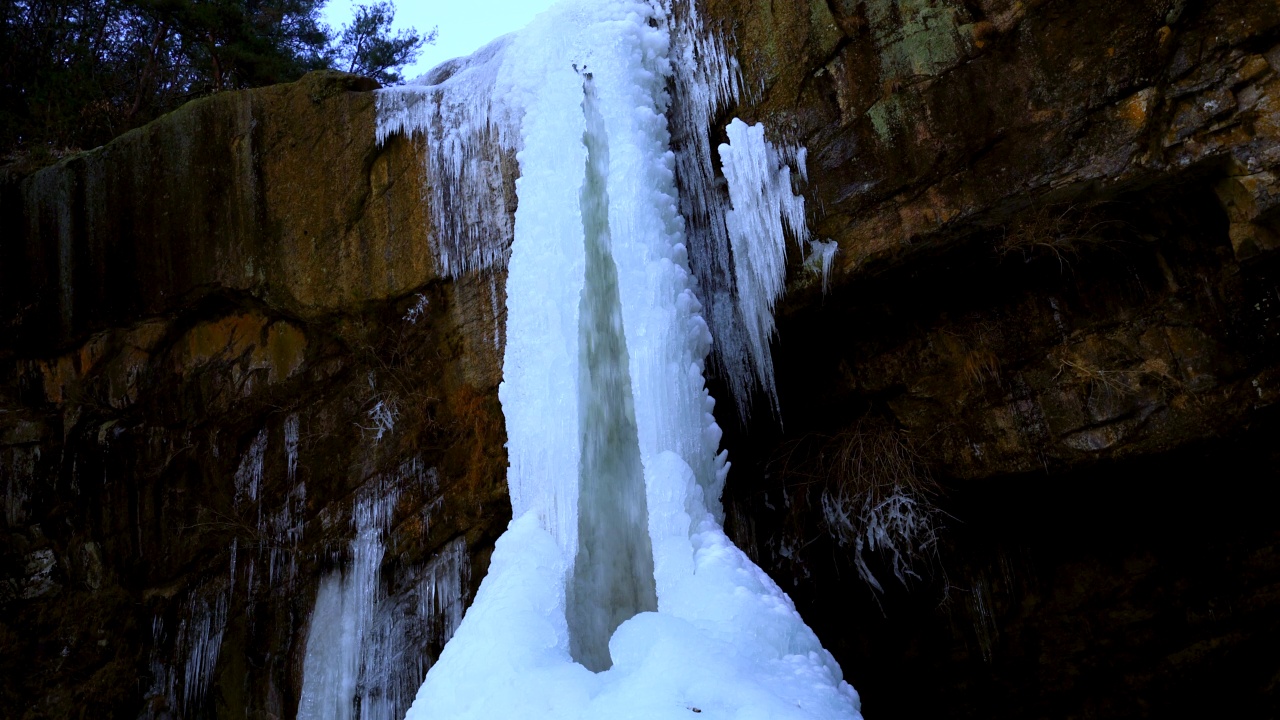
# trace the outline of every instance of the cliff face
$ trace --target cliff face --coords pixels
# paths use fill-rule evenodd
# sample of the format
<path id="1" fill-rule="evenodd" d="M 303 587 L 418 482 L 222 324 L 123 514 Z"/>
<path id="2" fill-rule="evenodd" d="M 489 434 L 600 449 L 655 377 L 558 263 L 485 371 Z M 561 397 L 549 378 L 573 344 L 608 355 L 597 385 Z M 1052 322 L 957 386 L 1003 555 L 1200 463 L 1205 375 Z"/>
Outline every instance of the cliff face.
<path id="1" fill-rule="evenodd" d="M 291 717 L 296 713 L 309 620 L 319 580 L 363 550 L 354 542 L 362 529 L 381 533 L 380 599 L 374 632 L 386 632 L 385 650 L 404 652 L 399 668 L 372 693 L 404 708 L 484 570 L 488 551 L 508 520 L 501 414 L 497 399 L 500 277 L 472 277 L 440 283 L 426 244 L 420 151 L 404 139 L 374 146 L 371 82 L 351 76 L 313 75 L 296 84 L 222 95 L 196 102 L 137 132 L 4 187 L 6 225 L 17 228 L 4 239 L 4 341 L 0 357 L 0 454 L 5 497 L 1 643 L 5 647 L 0 702 L 5 717 Z M 389 504 L 391 515 L 369 529 L 361 518 Z"/>
<path id="2" fill-rule="evenodd" d="M 734 465 L 725 496 L 731 533 L 784 586 L 863 695 L 868 716 L 1143 716 L 1214 710 L 1274 715 L 1280 622 L 1275 401 L 1280 394 L 1280 186 L 1280 7 L 1271 2 L 842 0 L 781 3 L 709 0 L 704 18 L 736 43 L 748 96 L 725 116 L 765 122 L 772 137 L 807 147 L 809 226 L 838 244 L 828 290 L 794 257 L 775 352 L 782 423 L 761 415 L 744 429 L 726 401 L 718 409 Z M 465 603 L 507 518 L 500 405 L 501 274 L 442 281 L 430 255 L 421 146 L 402 138 L 374 145 L 372 85 L 353 76 L 311 75 L 300 83 L 203 99 L 99 149 L 2 185 L 0 206 L 8 232 L 0 244 L 0 472 L 6 492 L 0 583 L 1 706 L 23 715 L 292 717 L 299 697 L 309 614 L 321 578 L 352 555 L 362 503 L 396 490 L 379 577 L 389 625 L 417 660 L 380 693 L 410 692 L 448 630 L 431 584 L 448 574 Z M 867 477 L 937 506 L 904 589 L 858 519 Z M 468 574 L 452 558 L 465 543 Z"/>
<path id="3" fill-rule="evenodd" d="M 1265 509 L 1275 502 L 1278 351 L 1276 242 L 1280 119 L 1280 7 L 1271 2 L 867 2 L 708 5 L 730 35 L 756 92 L 737 111 L 808 147 L 810 226 L 839 244 L 827 295 L 815 276 L 796 266 L 779 318 L 778 380 L 784 430 L 759 419 L 729 439 L 735 467 L 727 494 L 736 536 L 791 593 L 862 693 L 869 716 L 1175 716 L 1192 711 L 1274 715 L 1278 665 L 1263 650 L 1277 638 L 1277 523 Z M 876 484 L 921 489 L 911 497 L 938 508 L 916 532 L 880 525 L 853 499 Z M 918 555 L 913 577 L 893 561 L 893 549 Z M 860 577 L 858 559 L 886 590 L 875 594 Z"/>

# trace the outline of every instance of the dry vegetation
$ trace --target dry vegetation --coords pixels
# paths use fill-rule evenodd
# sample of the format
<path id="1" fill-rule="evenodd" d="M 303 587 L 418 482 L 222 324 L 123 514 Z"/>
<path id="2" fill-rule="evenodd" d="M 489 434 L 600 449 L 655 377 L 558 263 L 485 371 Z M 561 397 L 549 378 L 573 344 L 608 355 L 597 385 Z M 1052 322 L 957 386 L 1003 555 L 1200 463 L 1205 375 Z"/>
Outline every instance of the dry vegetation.
<path id="1" fill-rule="evenodd" d="M 915 450 L 908 434 L 888 421 L 868 415 L 847 430 L 830 436 L 811 435 L 792 444 L 771 467 L 794 492 L 788 510 L 788 529 L 797 535 L 811 509 L 820 509 L 824 527 L 839 546 L 853 550 L 853 561 L 861 578 L 878 593 L 885 588 L 874 567 L 890 573 L 904 586 L 921 577 L 924 568 L 935 560 L 941 514 L 934 503 L 939 490 L 922 458 Z"/>
<path id="2" fill-rule="evenodd" d="M 1052 256 L 1064 269 L 1087 248 L 1106 244 L 1115 230 L 1125 227 L 1125 223 L 1107 215 L 1105 206 L 1113 203 L 1042 205 L 1022 214 L 1014 221 L 1003 227 L 1002 236 L 996 241 L 996 250 L 1001 256 L 1019 252 L 1026 262 L 1038 256 Z"/>

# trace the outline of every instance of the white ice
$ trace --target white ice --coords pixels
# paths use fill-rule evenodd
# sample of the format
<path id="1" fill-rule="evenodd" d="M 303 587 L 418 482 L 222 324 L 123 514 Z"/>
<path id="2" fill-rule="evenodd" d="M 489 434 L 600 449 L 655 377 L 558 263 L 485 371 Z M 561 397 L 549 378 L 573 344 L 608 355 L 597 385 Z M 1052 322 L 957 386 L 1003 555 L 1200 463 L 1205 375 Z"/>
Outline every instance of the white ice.
<path id="1" fill-rule="evenodd" d="M 858 697 L 785 594 L 726 537 L 719 498 L 728 469 L 704 376 L 712 340 L 690 264 L 668 119 L 668 83 L 689 57 L 680 44 L 697 16 L 655 0 L 567 0 L 539 17 L 524 31 L 500 40 L 428 90 L 395 90 L 379 101 L 381 134 L 403 131 L 500 138 L 499 148 L 518 149 L 517 200 L 508 266 L 506 343 L 500 396 L 507 425 L 510 493 L 515 518 L 499 542 L 475 600 L 418 693 L 407 719 L 691 718 L 860 718 Z M 785 160 L 764 141 L 763 130 L 738 123 L 721 153 L 733 206 L 715 211 L 727 222 L 740 294 L 730 307 L 753 323 L 751 350 L 768 347 L 785 258 L 782 228 L 803 240 L 803 202 L 793 195 Z M 583 567 L 649 546 L 656 610 L 644 610 L 644 590 L 619 592 Z M 621 622 L 607 639 L 607 658 L 601 664 L 573 638 L 592 629 L 573 604 L 600 604 Z M 436 109 L 451 105 L 437 93 L 441 83 L 473 83 L 461 89 L 467 125 L 445 131 Z M 634 452 L 644 490 L 624 508 L 601 495 L 626 483 Z M 436 181 L 492 190 L 463 163 Z M 589 540 L 601 520 L 612 520 L 624 542 L 605 546 Z M 630 391 L 595 404 L 589 398 L 622 377 Z M 499 240 L 464 258 L 496 258 Z M 454 237 L 446 251 L 468 249 Z M 707 83 L 723 76 L 703 71 Z"/>
<path id="2" fill-rule="evenodd" d="M 728 188 L 731 208 L 724 215 L 733 262 L 738 314 L 744 324 L 756 378 L 778 411 L 770 345 L 774 334 L 773 308 L 784 288 L 786 275 L 786 232 L 790 231 L 803 249 L 808 240 L 803 198 L 792 193 L 791 171 L 765 137 L 763 124 L 748 125 L 737 118 L 725 128 L 730 142 L 719 146 L 718 150 Z"/>

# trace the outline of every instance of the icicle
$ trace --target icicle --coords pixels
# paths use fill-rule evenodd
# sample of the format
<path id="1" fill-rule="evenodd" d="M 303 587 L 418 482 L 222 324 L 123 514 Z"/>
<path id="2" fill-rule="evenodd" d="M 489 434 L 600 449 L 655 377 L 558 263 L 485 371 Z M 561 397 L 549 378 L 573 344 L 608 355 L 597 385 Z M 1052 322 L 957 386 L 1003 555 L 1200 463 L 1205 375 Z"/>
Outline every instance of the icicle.
<path id="1" fill-rule="evenodd" d="M 722 180 L 718 178 L 710 133 L 715 118 L 742 95 L 740 68 L 718 36 L 705 30 L 694 2 L 676 4 L 671 23 L 672 60 L 681 70 L 673 74 L 674 88 L 670 113 L 680 211 L 686 221 L 689 263 L 697 282 L 703 314 L 715 342 L 714 358 L 718 373 L 727 385 L 743 420 L 747 418 L 755 384 L 744 327 L 734 301 L 735 289 L 729 238 L 724 216 L 729 203 Z"/>
<path id="2" fill-rule="evenodd" d="M 809 242 L 809 254 L 806 258 L 805 263 L 806 268 L 820 276 L 823 295 L 827 293 L 829 289 L 830 275 L 834 258 L 838 250 L 838 244 L 833 240 L 814 240 Z"/>
<path id="3" fill-rule="evenodd" d="M 501 103 L 502 95 L 495 90 L 500 70 L 511 35 L 497 39 L 471 56 L 446 62 L 413 84 L 386 89 L 377 95 L 377 141 L 383 142 L 395 133 L 423 138 L 428 148 L 423 168 L 432 179 L 427 200 L 432 219 L 431 242 L 442 276 L 449 278 L 506 264 L 512 230 L 503 166 L 513 158 L 517 149 L 514 122 Z"/>
<path id="4" fill-rule="evenodd" d="M 774 330 L 773 307 L 784 288 L 786 272 L 786 246 L 784 228 L 792 233 L 802 248 L 808 239 L 803 198 L 792 194 L 790 168 L 780 162 L 777 152 L 765 138 L 763 125 L 748 125 L 735 118 L 726 129 L 730 142 L 718 147 L 733 209 L 726 212 L 725 221 L 732 251 L 737 307 L 745 327 L 756 379 L 778 411 L 770 347 Z"/>
<path id="5" fill-rule="evenodd" d="M 182 704 L 187 716 L 195 715 L 204 699 L 217 664 L 227 620 L 227 596 L 220 593 L 211 601 L 197 593 L 192 595 L 184 617 L 179 626 L 177 645 L 180 651 L 185 651 L 184 676 L 182 687 Z"/>
<path id="6" fill-rule="evenodd" d="M 398 499 L 399 489 L 411 482 L 429 483 L 420 461 L 416 458 L 403 462 L 391 476 L 371 483 L 361 494 L 352 512 L 354 536 L 349 545 L 350 563 L 321 579 L 308 631 L 298 718 L 302 720 L 401 720 L 430 665 L 429 643 L 447 641 L 461 622 L 465 589 L 469 583 L 469 556 L 464 538 L 453 540 L 409 581 L 414 592 L 390 598 L 383 591 L 382 572 L 386 538 Z"/>
<path id="7" fill-rule="evenodd" d="M 255 437 L 248 450 L 242 458 L 234 478 L 235 494 L 235 502 L 237 506 L 247 502 L 258 502 L 263 474 L 263 465 L 267 441 L 267 430 L 263 427 Z"/>
<path id="8" fill-rule="evenodd" d="M 164 650 L 168 645 L 169 639 L 163 616 L 159 614 L 153 616 L 151 645 L 148 665 L 151 677 L 151 685 L 146 695 L 153 712 L 144 717 L 153 717 L 157 715 L 154 710 L 171 713 L 178 711 L 177 686 L 176 673 L 172 664 L 166 661 L 166 654 Z"/>
<path id="9" fill-rule="evenodd" d="M 286 417 L 284 424 L 284 436 L 286 453 L 287 473 L 288 482 L 292 485 L 295 480 L 298 459 L 299 427 L 299 418 L 297 413 L 292 413 Z"/>
<path id="10" fill-rule="evenodd" d="M 398 498 L 394 486 L 388 491 L 383 490 L 379 482 L 356 502 L 352 519 L 355 535 L 350 544 L 352 560 L 348 568 L 331 573 L 322 580 L 318 590 L 308 635 L 298 716 L 299 720 L 350 720 L 358 693 L 363 646 L 373 629 L 375 609 L 380 599 L 381 589 L 379 572 L 385 550 L 382 540 Z"/>
<path id="11" fill-rule="evenodd" d="M 804 249 L 807 236 L 803 199 L 792 194 L 789 165 L 794 165 L 802 181 L 807 182 L 807 149 L 788 145 L 776 148 L 764 139 L 764 126 L 747 126 L 736 118 L 727 128 L 731 143 L 718 147 L 724 179 L 716 175 L 709 134 L 714 117 L 738 100 L 743 91 L 738 65 L 717 37 L 705 31 L 693 3 L 677 4 L 673 26 L 673 56 L 680 61 L 671 113 L 681 211 L 689 222 L 690 265 L 697 278 L 706 318 L 714 337 L 716 367 L 729 388 L 743 423 L 749 418 L 754 390 L 763 390 L 776 416 L 778 411 L 769 344 L 773 331 L 772 309 L 785 281 L 785 247 L 781 228 L 783 223 Z"/>
<path id="12" fill-rule="evenodd" d="M 418 616 L 429 622 L 438 618 L 442 628 L 441 641 L 446 643 L 456 631 L 462 620 L 465 608 L 463 601 L 470 579 L 470 560 L 465 539 L 460 537 L 445 546 L 426 568 L 418 592 Z M 427 668 L 423 667 L 424 676 Z"/>

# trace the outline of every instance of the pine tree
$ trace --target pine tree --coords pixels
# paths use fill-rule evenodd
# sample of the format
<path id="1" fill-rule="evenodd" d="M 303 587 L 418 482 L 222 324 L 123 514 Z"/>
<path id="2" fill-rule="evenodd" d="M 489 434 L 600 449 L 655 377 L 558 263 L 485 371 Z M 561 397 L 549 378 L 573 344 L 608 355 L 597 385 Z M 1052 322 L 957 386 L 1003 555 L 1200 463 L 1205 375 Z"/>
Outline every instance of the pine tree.
<path id="1" fill-rule="evenodd" d="M 391 32 L 394 7 L 387 1 L 357 8 L 356 18 L 335 39 L 320 20 L 320 11 L 326 0 L 12 0 L 0 4 L 0 160 L 35 153 L 51 158 L 69 151 L 96 146 L 193 98 L 209 93 L 291 81 L 311 70 L 331 67 L 370 75 L 383 82 L 396 82 L 396 69 L 412 61 L 424 44 L 434 41 L 435 31 L 423 38 L 414 30 Z"/>

